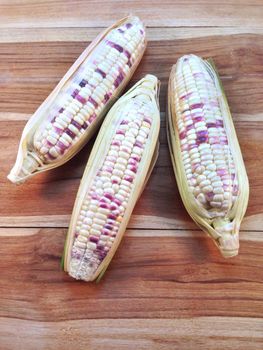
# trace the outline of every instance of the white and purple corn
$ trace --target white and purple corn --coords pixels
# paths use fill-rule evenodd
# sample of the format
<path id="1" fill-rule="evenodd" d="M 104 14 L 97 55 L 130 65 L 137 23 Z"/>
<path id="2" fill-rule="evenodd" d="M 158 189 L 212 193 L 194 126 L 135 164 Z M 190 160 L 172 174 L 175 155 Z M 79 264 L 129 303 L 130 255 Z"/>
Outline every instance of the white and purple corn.
<path id="1" fill-rule="evenodd" d="M 158 105 L 158 92 L 159 86 L 157 78 L 151 75 L 146 75 L 115 104 L 107 115 L 98 135 L 81 182 L 73 212 L 64 252 L 64 269 L 74 278 L 88 281 L 92 281 L 105 271 L 119 244 L 124 233 L 133 208 L 143 189 L 153 165 L 152 161 L 157 147 L 160 124 L 160 115 Z"/>
<path id="2" fill-rule="evenodd" d="M 228 105 L 216 72 L 210 63 L 194 55 L 186 55 L 179 59 L 177 63 L 173 68 L 170 76 L 168 98 L 168 139 L 177 182 L 183 201 L 189 213 L 204 231 L 211 235 L 224 257 L 238 255 L 239 241 L 238 235 L 240 224 L 247 208 L 249 188 L 247 176 Z"/>
<path id="3" fill-rule="evenodd" d="M 91 137 L 96 130 L 110 106 L 116 99 L 128 82 L 141 59 L 146 46 L 145 29 L 138 17 L 130 16 L 115 24 L 107 30 L 88 47 L 71 68 L 48 98 L 39 108 L 27 124 L 22 136 L 17 162 L 8 177 L 13 182 L 18 183 L 35 174 L 58 166 L 64 163 L 77 153 Z"/>

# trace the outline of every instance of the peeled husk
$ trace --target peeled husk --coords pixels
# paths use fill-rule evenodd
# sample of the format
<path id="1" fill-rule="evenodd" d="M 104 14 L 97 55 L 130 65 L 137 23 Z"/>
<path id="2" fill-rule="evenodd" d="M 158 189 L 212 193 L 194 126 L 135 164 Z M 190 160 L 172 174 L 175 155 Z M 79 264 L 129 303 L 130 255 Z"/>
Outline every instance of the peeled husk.
<path id="1" fill-rule="evenodd" d="M 185 207 L 189 214 L 201 229 L 211 237 L 223 256 L 225 258 L 234 256 L 238 254 L 239 244 L 239 231 L 241 222 L 245 214 L 247 208 L 249 195 L 249 185 L 245 167 L 227 100 L 218 74 L 212 60 L 202 60 L 207 69 L 214 81 L 218 93 L 221 109 L 224 116 L 224 124 L 228 140 L 229 146 L 232 151 L 233 160 L 236 168 L 239 186 L 239 190 L 238 195 L 234 204 L 223 218 L 212 219 L 208 211 L 203 207 L 199 203 L 195 198 L 188 185 L 180 148 L 180 143 L 179 134 L 176 125 L 176 115 L 175 104 L 173 100 L 175 93 L 173 79 L 178 65 L 174 65 L 171 71 L 168 88 L 167 134 L 170 153 L 179 191 Z"/>
<path id="2" fill-rule="evenodd" d="M 118 122 L 122 116 L 122 112 L 128 102 L 137 96 L 141 98 L 146 98 L 152 106 L 153 113 L 152 115 L 153 119 L 151 129 L 147 143 L 144 150 L 142 163 L 140 164 L 135 178 L 132 192 L 128 200 L 128 204 L 115 240 L 109 252 L 98 268 L 91 280 L 100 279 L 106 270 L 120 243 L 135 205 L 140 196 L 143 191 L 153 169 L 158 156 L 159 143 L 158 139 L 160 127 L 160 114 L 158 101 L 159 95 L 159 83 L 157 78 L 152 75 L 147 75 L 138 82 L 124 95 L 117 101 L 106 116 L 94 145 L 84 172 L 77 195 L 67 236 L 62 261 L 62 265 L 65 271 L 69 272 L 69 267 L 74 236 L 74 231 L 80 210 L 87 191 L 92 182 L 97 170 L 101 166 L 115 132 Z"/>
<path id="3" fill-rule="evenodd" d="M 78 153 L 91 138 L 98 129 L 105 115 L 111 106 L 116 100 L 126 86 L 140 62 L 146 48 L 147 41 L 144 37 L 144 46 L 132 66 L 129 73 L 114 92 L 102 111 L 87 129 L 80 139 L 66 151 L 64 155 L 49 163 L 44 163 L 38 155 L 36 150 L 34 148 L 33 141 L 35 133 L 37 132 L 40 126 L 47 116 L 47 112 L 52 104 L 53 104 L 62 88 L 66 86 L 71 80 L 73 76 L 83 63 L 111 30 L 119 26 L 136 18 L 131 15 L 120 20 L 102 32 L 84 51 L 74 63 L 50 94 L 31 117 L 24 128 L 19 145 L 16 162 L 7 178 L 12 182 L 18 184 L 25 182 L 28 179 L 35 175 L 59 166 L 65 163 Z"/>

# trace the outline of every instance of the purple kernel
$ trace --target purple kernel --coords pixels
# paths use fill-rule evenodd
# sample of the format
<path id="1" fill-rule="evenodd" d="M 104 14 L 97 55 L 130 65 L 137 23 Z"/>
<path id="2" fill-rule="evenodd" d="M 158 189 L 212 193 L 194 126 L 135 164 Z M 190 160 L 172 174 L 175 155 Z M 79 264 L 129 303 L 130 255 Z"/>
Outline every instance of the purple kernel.
<path id="1" fill-rule="evenodd" d="M 104 193 L 104 197 L 112 201 L 113 197 L 110 193 Z"/>
<path id="2" fill-rule="evenodd" d="M 131 55 L 129 51 L 128 50 L 124 50 L 124 53 L 125 55 L 128 59 L 128 61 L 131 57 Z"/>
<path id="3" fill-rule="evenodd" d="M 120 72 L 120 73 L 117 77 L 114 82 L 114 85 L 116 88 L 120 85 L 124 78 L 124 76 L 122 72 Z"/>
<path id="4" fill-rule="evenodd" d="M 209 199 L 213 199 L 214 193 L 215 192 L 209 192 L 207 193 L 206 194 L 207 198 Z"/>
<path id="5" fill-rule="evenodd" d="M 139 156 L 135 155 L 134 155 L 130 157 L 132 158 L 130 159 L 133 159 L 137 162 L 139 162 L 141 158 Z"/>
<path id="6" fill-rule="evenodd" d="M 120 33 L 124 33 L 124 29 L 123 31 L 120 27 L 118 30 Z"/>
<path id="7" fill-rule="evenodd" d="M 110 208 L 111 211 L 117 210 L 117 206 L 115 205 L 111 205 Z"/>
<path id="8" fill-rule="evenodd" d="M 107 224 L 114 226 L 116 222 L 116 220 L 113 220 L 108 218 L 107 220 Z"/>
<path id="9" fill-rule="evenodd" d="M 113 228 L 113 226 L 108 224 L 107 224 L 103 227 L 108 230 L 112 230 Z"/>
<path id="10" fill-rule="evenodd" d="M 75 98 L 79 92 L 78 88 L 77 90 L 76 88 L 71 95 L 74 99 Z"/>
<path id="11" fill-rule="evenodd" d="M 123 121 L 119 124 L 122 125 L 126 125 L 130 122 L 127 120 L 121 120 Z"/>
<path id="12" fill-rule="evenodd" d="M 76 95 L 76 97 L 75 97 L 80 103 L 85 104 L 86 103 L 86 99 L 80 95 Z"/>
<path id="13" fill-rule="evenodd" d="M 208 123 L 206 124 L 207 128 L 213 128 L 217 126 L 216 123 Z"/>
<path id="14" fill-rule="evenodd" d="M 71 130 L 67 128 L 66 130 L 65 128 L 65 132 L 68 134 L 66 135 L 69 135 L 73 140 L 76 136 Z"/>
<path id="15" fill-rule="evenodd" d="M 116 220 L 117 218 L 117 216 L 112 214 L 109 214 L 108 218 L 112 220 Z"/>
<path id="16" fill-rule="evenodd" d="M 199 131 L 196 133 L 198 137 L 207 136 L 208 135 L 207 131 L 203 130 L 204 131 Z"/>
<path id="17" fill-rule="evenodd" d="M 127 30 L 128 29 L 132 27 L 132 24 L 131 23 L 127 23 L 126 26 Z"/>
<path id="18" fill-rule="evenodd" d="M 128 164 L 131 165 L 137 166 L 137 161 L 133 159 L 130 158 L 128 161 Z"/>
<path id="19" fill-rule="evenodd" d="M 204 136 L 200 136 L 198 137 L 197 138 L 197 144 L 199 144 L 207 142 L 208 138 Z"/>
<path id="20" fill-rule="evenodd" d="M 60 140 L 59 142 L 58 140 L 57 145 L 61 150 L 63 154 L 64 152 L 68 147 L 64 145 Z"/>
<path id="21" fill-rule="evenodd" d="M 114 146 L 120 146 L 121 144 L 122 143 L 118 140 L 114 140 L 111 144 Z"/>
<path id="22" fill-rule="evenodd" d="M 199 121 L 204 121 L 204 118 L 201 116 L 194 116 L 193 119 L 194 123 L 201 122 Z"/>
<path id="23" fill-rule="evenodd" d="M 198 103 L 190 105 L 190 107 L 189 107 L 191 110 L 196 109 L 203 108 L 204 106 L 204 104 L 202 103 Z"/>
<path id="24" fill-rule="evenodd" d="M 217 172 L 218 175 L 221 176 L 227 175 L 227 173 L 228 173 L 226 169 L 218 169 Z"/>
<path id="25" fill-rule="evenodd" d="M 223 127 L 224 125 L 222 120 L 216 120 L 216 126 L 219 127 Z"/>
<path id="26" fill-rule="evenodd" d="M 137 173 L 137 167 L 135 166 L 128 166 L 128 169 L 135 173 Z"/>
<path id="27" fill-rule="evenodd" d="M 142 142 L 141 142 L 137 140 L 136 141 L 134 145 L 135 146 L 140 147 L 138 148 L 143 148 L 143 146 Z"/>
<path id="28" fill-rule="evenodd" d="M 108 200 L 104 199 L 106 198 L 101 198 L 100 201 L 102 203 L 108 203 Z"/>
<path id="29" fill-rule="evenodd" d="M 190 150 L 197 147 L 199 145 L 195 144 L 191 144 L 189 145 L 188 146 L 189 151 Z"/>
<path id="30" fill-rule="evenodd" d="M 96 236 L 90 236 L 89 239 L 90 242 L 97 243 L 99 240 L 100 239 Z"/>
<path id="31" fill-rule="evenodd" d="M 84 130 L 87 129 L 88 125 L 85 121 L 82 126 L 82 127 Z"/>
<path id="32" fill-rule="evenodd" d="M 145 116 L 144 121 L 150 124 L 151 125 L 152 124 L 152 120 L 150 118 L 146 117 Z"/>
<path id="33" fill-rule="evenodd" d="M 125 135 L 125 131 L 120 129 L 118 130 L 117 130 L 116 134 Z"/>
<path id="34" fill-rule="evenodd" d="M 119 207 L 122 203 L 119 199 L 115 198 L 114 198 L 113 202 L 117 204 Z"/>
<path id="35" fill-rule="evenodd" d="M 90 96 L 88 100 L 91 104 L 93 104 L 96 109 L 98 107 L 98 103 Z"/>
<path id="36" fill-rule="evenodd" d="M 111 232 L 109 230 L 105 229 L 102 230 L 102 235 L 107 236 L 111 234 Z"/>
<path id="37" fill-rule="evenodd" d="M 54 129 L 58 135 L 60 135 L 65 131 L 57 127 L 54 127 Z"/>
<path id="38" fill-rule="evenodd" d="M 84 78 L 79 84 L 80 87 L 85 87 L 88 83 Z"/>
<path id="39" fill-rule="evenodd" d="M 141 28 L 140 31 L 141 35 L 145 34 L 144 33 L 144 32 Z"/>
<path id="40" fill-rule="evenodd" d="M 109 205 L 106 203 L 102 203 L 104 202 L 100 203 L 100 207 L 105 209 L 109 209 Z"/>
<path id="41" fill-rule="evenodd" d="M 107 41 L 107 44 L 121 53 L 123 52 L 123 47 L 111 41 Z"/>
<path id="42" fill-rule="evenodd" d="M 104 80 L 106 77 L 106 73 L 100 69 L 98 68 L 94 71 L 96 72 L 102 76 Z"/>
<path id="43" fill-rule="evenodd" d="M 77 121 L 73 120 L 71 122 L 72 126 L 73 124 L 79 131 L 82 127 Z"/>
<path id="44" fill-rule="evenodd" d="M 185 138 L 186 138 L 186 133 L 187 132 L 183 131 L 179 133 L 179 137 L 181 140 Z"/>
<path id="45" fill-rule="evenodd" d="M 104 103 L 108 102 L 111 96 L 111 93 L 106 93 L 104 96 Z"/>
<path id="46" fill-rule="evenodd" d="M 193 124 L 191 125 L 186 126 L 186 130 L 188 131 L 194 128 Z"/>
<path id="47" fill-rule="evenodd" d="M 124 181 L 125 180 L 129 182 L 132 183 L 134 179 L 133 178 L 132 176 L 125 175 L 124 177 Z"/>
<path id="48" fill-rule="evenodd" d="M 63 113 L 65 109 L 63 107 L 59 109 L 59 113 Z"/>
<path id="49" fill-rule="evenodd" d="M 46 145 L 47 145 L 51 147 L 55 146 L 50 142 L 46 140 Z"/>

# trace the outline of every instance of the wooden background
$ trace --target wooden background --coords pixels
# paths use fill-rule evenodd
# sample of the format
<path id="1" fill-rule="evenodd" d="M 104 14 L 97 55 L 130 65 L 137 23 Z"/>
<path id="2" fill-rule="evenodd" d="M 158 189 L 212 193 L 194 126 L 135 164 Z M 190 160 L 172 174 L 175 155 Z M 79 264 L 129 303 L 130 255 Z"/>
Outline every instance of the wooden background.
<path id="1" fill-rule="evenodd" d="M 129 350 L 217 349 L 262 350 L 263 346 L 263 159 L 263 0 L 210 1 L 206 0 L 146 1 L 0 0 L 0 246 L 0 350 L 90 349 Z M 60 168 L 34 178 L 22 186 L 14 186 L 5 179 L 15 159 L 20 135 L 27 120 L 86 46 L 104 27 L 131 12 L 139 15 L 146 24 L 149 42 L 146 54 L 131 83 L 148 73 L 155 73 L 162 80 L 161 95 L 162 124 L 160 157 L 147 187 L 136 208 L 123 241 L 103 280 L 98 284 L 90 284 L 74 281 L 60 270 L 60 258 L 74 200 L 89 152 L 89 147 L 84 148 L 74 159 Z M 168 73 L 178 57 L 187 53 L 193 53 L 206 57 L 213 57 L 221 75 L 235 123 L 250 181 L 251 194 L 247 215 L 242 226 L 240 255 L 227 261 L 221 257 L 211 241 L 192 223 L 184 209 L 178 193 L 167 148 L 164 117 Z"/>

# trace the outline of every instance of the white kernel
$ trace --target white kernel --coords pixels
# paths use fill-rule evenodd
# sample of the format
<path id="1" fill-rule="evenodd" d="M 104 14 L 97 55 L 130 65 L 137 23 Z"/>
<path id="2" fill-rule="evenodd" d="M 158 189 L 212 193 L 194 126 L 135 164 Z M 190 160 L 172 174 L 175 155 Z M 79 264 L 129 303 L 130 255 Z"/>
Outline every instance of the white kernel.
<path id="1" fill-rule="evenodd" d="M 49 135 L 47 137 L 47 142 L 48 140 L 51 144 L 55 145 L 57 141 L 57 139 Z"/>
<path id="2" fill-rule="evenodd" d="M 205 204 L 206 202 L 206 198 L 204 194 L 203 193 L 199 193 L 197 196 L 197 199 L 200 203 Z"/>
<path id="3" fill-rule="evenodd" d="M 55 147 L 51 147 L 53 148 L 50 148 L 49 153 L 54 157 L 59 157 L 59 155 L 60 155 Z"/>
<path id="4" fill-rule="evenodd" d="M 117 193 L 115 196 L 116 198 L 122 202 L 125 200 L 125 196 L 124 198 L 121 194 Z"/>
<path id="5" fill-rule="evenodd" d="M 205 180 L 203 181 L 199 184 L 202 188 L 203 187 L 210 185 L 212 183 L 208 180 Z"/>
<path id="6" fill-rule="evenodd" d="M 95 250 L 97 246 L 96 243 L 92 242 L 88 242 L 87 245 L 87 249 L 91 250 Z"/>
<path id="7" fill-rule="evenodd" d="M 212 164 L 208 164 L 206 167 L 207 170 L 211 171 L 215 171 L 217 168 L 215 164 L 214 163 Z"/>
<path id="8" fill-rule="evenodd" d="M 211 201 L 210 204 L 211 206 L 217 208 L 221 208 L 222 204 L 221 202 L 217 202 Z"/>
<path id="9" fill-rule="evenodd" d="M 207 179 L 206 178 L 204 175 L 199 175 L 197 178 L 197 181 L 199 184 Z"/>
<path id="10" fill-rule="evenodd" d="M 213 191 L 213 187 L 210 185 L 203 187 L 202 190 L 203 192 L 208 193 Z"/>
<path id="11" fill-rule="evenodd" d="M 123 175 L 123 171 L 120 170 L 115 168 L 112 173 L 113 175 L 117 175 L 116 176 L 121 178 Z"/>
<path id="12" fill-rule="evenodd" d="M 78 235 L 77 240 L 80 242 L 86 243 L 87 241 L 87 236 L 83 235 L 79 234 L 81 235 Z"/>
<path id="13" fill-rule="evenodd" d="M 199 174 L 200 174 L 204 173 L 205 169 L 205 167 L 203 166 L 198 166 L 195 170 L 196 173 Z"/>
<path id="14" fill-rule="evenodd" d="M 73 124 L 69 124 L 68 128 L 76 135 L 78 135 L 79 131 Z"/>
<path id="15" fill-rule="evenodd" d="M 40 152 L 41 154 L 45 154 L 49 152 L 47 151 L 49 151 L 47 147 L 44 146 L 40 148 Z"/>
<path id="16" fill-rule="evenodd" d="M 123 158 L 127 160 L 131 157 L 130 156 L 129 153 L 121 151 L 119 153 L 119 157 Z"/>
<path id="17" fill-rule="evenodd" d="M 216 194 L 223 194 L 224 192 L 223 188 L 221 187 L 217 187 L 213 189 L 213 192 Z"/>
<path id="18" fill-rule="evenodd" d="M 222 182 L 220 181 L 212 181 L 212 186 L 215 187 L 221 187 L 222 186 Z"/>

